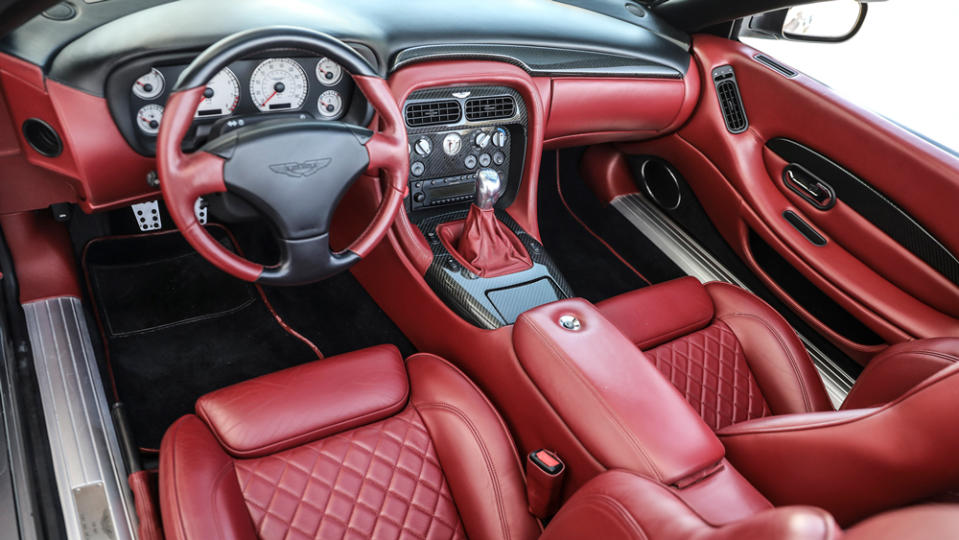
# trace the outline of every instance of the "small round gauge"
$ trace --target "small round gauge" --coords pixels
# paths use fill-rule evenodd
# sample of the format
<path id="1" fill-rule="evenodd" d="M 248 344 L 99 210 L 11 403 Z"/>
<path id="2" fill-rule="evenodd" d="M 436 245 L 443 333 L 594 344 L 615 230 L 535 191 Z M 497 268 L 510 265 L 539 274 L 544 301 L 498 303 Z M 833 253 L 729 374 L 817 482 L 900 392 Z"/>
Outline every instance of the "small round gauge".
<path id="1" fill-rule="evenodd" d="M 317 106 L 319 114 L 325 119 L 334 119 L 339 117 L 343 110 L 343 101 L 340 93 L 334 90 L 326 90 L 318 99 Z"/>
<path id="2" fill-rule="evenodd" d="M 139 109 L 136 120 L 138 126 L 142 132 L 148 135 L 157 135 L 164 111 L 163 106 L 156 104 L 148 104 Z"/>
<path id="3" fill-rule="evenodd" d="M 260 111 L 295 110 L 301 107 L 306 97 L 308 90 L 308 83 L 306 73 L 299 63 L 289 58 L 276 58 L 264 60 L 253 71 L 250 82 L 250 92 L 255 105 Z"/>
<path id="4" fill-rule="evenodd" d="M 204 98 L 199 105 L 195 114 L 196 117 L 218 116 L 233 113 L 239 101 L 240 93 L 239 82 L 235 74 L 228 68 L 224 68 L 211 79 L 204 91 Z"/>
<path id="5" fill-rule="evenodd" d="M 152 68 L 151 71 L 139 77 L 135 82 L 132 88 L 133 93 L 142 100 L 151 100 L 159 96 L 163 92 L 165 81 L 164 76 L 156 68 Z"/>
<path id="6" fill-rule="evenodd" d="M 329 59 L 330 58 L 322 57 L 316 65 L 316 76 L 320 83 L 326 86 L 332 86 L 336 84 L 342 79 L 343 71 L 340 65 Z"/>

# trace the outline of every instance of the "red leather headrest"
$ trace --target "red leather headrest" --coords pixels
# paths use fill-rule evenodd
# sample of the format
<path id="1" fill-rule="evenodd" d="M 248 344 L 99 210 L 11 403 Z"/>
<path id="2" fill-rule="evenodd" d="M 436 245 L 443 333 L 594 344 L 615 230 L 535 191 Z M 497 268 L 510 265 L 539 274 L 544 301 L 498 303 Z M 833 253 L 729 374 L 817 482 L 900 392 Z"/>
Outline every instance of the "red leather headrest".
<path id="1" fill-rule="evenodd" d="M 641 349 L 646 350 L 679 337 L 705 328 L 714 319 L 714 304 L 704 287 L 695 277 L 686 277 L 628 292 L 601 302 L 596 306 L 605 317 L 611 322 L 631 341 Z"/>
<path id="2" fill-rule="evenodd" d="M 201 397 L 196 403 L 196 412 L 207 424 L 225 449 L 234 456 L 244 458 L 264 456 L 391 416 L 403 408 L 408 400 L 409 382 L 403 359 L 395 346 L 379 346 L 333 357 L 273 373 L 218 390 Z"/>

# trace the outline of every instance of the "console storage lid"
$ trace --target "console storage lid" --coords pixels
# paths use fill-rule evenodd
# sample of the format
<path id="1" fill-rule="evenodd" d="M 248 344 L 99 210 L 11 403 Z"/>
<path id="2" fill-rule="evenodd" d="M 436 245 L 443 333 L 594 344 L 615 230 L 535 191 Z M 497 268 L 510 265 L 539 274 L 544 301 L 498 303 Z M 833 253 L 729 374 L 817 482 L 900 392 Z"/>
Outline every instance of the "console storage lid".
<path id="1" fill-rule="evenodd" d="M 568 299 L 538 307 L 521 315 L 514 326 L 513 344 L 520 363 L 549 402 L 591 454 L 608 468 L 624 468 L 647 475 L 663 483 L 682 486 L 714 472 L 724 459 L 724 448 L 717 438 L 674 387 L 630 341 L 590 303 L 581 299 Z M 569 329 L 560 323 L 561 317 L 571 326 L 579 328 Z M 577 323 L 569 322 L 570 315 Z"/>

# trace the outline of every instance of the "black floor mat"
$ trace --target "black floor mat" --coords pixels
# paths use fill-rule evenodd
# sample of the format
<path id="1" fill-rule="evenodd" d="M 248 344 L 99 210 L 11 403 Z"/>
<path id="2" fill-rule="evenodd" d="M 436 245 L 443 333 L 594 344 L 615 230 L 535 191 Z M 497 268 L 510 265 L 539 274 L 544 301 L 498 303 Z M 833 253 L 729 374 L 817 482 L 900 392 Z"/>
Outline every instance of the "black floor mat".
<path id="1" fill-rule="evenodd" d="M 544 245 L 569 282 L 575 294 L 594 303 L 648 285 L 578 222 L 564 206 L 557 188 L 557 156 L 555 152 L 546 152 L 543 157 L 540 176 L 538 205 L 540 231 Z M 683 272 L 642 235 L 636 234 L 634 227 L 615 209 L 603 205 L 588 188 L 579 174 L 579 164 L 583 149 L 572 149 L 559 152 L 560 183 L 565 201 L 582 221 L 650 282 L 656 283 L 683 276 Z"/>
<path id="2" fill-rule="evenodd" d="M 93 241 L 85 252 L 84 264 L 91 286 L 91 292 L 103 330 L 106 350 L 120 401 L 126 403 L 136 444 L 146 448 L 157 448 L 167 427 L 179 417 L 192 411 L 196 399 L 209 391 L 250 378 L 317 359 L 310 347 L 282 328 L 254 286 L 220 272 L 195 252 L 177 232 Z M 408 353 L 412 347 L 348 273 L 313 286 L 269 291 L 278 313 L 292 327 L 315 342 L 324 354 L 330 355 L 375 344 L 394 342 Z M 211 233 L 227 246 L 231 244 L 223 229 L 211 228 Z"/>

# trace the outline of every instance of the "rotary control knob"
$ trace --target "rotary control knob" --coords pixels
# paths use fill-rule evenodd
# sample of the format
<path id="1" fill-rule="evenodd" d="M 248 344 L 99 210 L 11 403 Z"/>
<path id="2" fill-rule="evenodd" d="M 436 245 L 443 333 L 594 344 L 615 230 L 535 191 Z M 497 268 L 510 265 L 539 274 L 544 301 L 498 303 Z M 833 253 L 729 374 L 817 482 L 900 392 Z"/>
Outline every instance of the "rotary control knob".
<path id="1" fill-rule="evenodd" d="M 483 149 L 487 147 L 491 140 L 491 136 L 486 132 L 480 131 L 474 137 L 473 142 L 477 149 Z"/>
<path id="2" fill-rule="evenodd" d="M 424 157 L 429 155 L 432 151 L 432 144 L 430 140 L 424 137 L 419 139 L 415 142 L 414 149 L 417 154 Z"/>
<path id="3" fill-rule="evenodd" d="M 492 135 L 492 141 L 495 146 L 501 148 L 505 146 L 508 138 L 507 131 L 501 127 L 496 129 Z"/>

